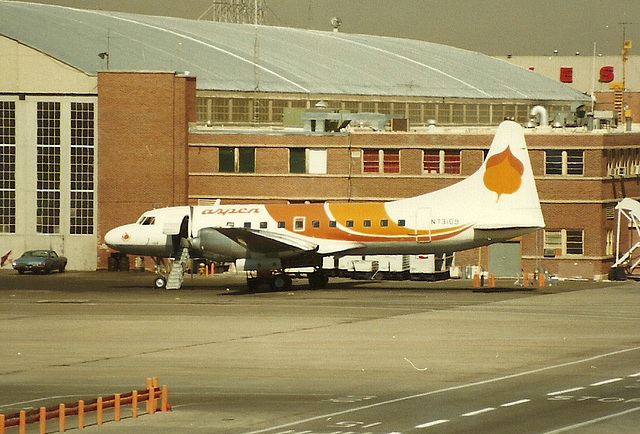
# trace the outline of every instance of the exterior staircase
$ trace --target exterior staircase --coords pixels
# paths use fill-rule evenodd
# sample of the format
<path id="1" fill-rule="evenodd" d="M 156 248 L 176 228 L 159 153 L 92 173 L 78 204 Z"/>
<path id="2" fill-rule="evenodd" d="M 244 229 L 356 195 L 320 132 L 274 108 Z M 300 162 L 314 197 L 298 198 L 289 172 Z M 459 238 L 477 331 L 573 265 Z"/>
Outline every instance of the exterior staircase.
<path id="1" fill-rule="evenodd" d="M 179 260 L 174 261 L 169 274 L 167 278 L 166 288 L 171 290 L 180 288 L 183 282 L 184 277 L 184 273 L 187 267 L 190 257 L 188 248 L 183 248 Z"/>

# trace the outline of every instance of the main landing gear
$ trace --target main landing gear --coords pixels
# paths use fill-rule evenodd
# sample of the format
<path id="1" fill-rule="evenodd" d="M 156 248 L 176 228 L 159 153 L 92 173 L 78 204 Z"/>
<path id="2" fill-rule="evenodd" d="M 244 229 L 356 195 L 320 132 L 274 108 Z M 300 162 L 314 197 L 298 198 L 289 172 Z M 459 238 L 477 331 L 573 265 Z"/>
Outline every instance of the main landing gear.
<path id="1" fill-rule="evenodd" d="M 269 289 L 275 291 L 286 291 L 292 288 L 292 278 L 282 272 L 278 272 L 274 273 L 270 271 L 258 271 L 253 275 L 249 274 L 247 277 L 247 286 L 252 291 L 258 290 L 262 286 L 268 286 Z"/>
<path id="2" fill-rule="evenodd" d="M 265 271 L 267 270 L 250 273 L 247 277 L 247 286 L 251 291 L 255 291 L 261 288 L 267 289 L 274 291 L 289 291 L 292 287 L 292 277 L 281 271 Z M 325 288 L 328 283 L 328 276 L 321 269 L 317 269 L 312 273 L 308 273 L 309 287 L 311 289 L 318 289 Z"/>

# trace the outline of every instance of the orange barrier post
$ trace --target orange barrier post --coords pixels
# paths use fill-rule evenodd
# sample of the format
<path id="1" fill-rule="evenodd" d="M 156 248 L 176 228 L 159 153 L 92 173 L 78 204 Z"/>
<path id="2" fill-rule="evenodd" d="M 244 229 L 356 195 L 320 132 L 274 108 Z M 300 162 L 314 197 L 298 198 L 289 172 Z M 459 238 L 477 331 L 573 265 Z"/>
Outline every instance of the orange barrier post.
<path id="1" fill-rule="evenodd" d="M 525 274 L 524 272 L 523 282 L 523 286 L 526 287 L 529 285 L 529 274 L 527 271 Z"/>
<path id="2" fill-rule="evenodd" d="M 540 273 L 539 276 L 539 287 L 545 287 L 545 275 L 544 273 Z"/>
<path id="3" fill-rule="evenodd" d="M 46 412 L 46 407 L 42 406 L 39 409 L 39 424 L 40 434 L 45 434 L 46 432 L 46 416 L 47 410 Z"/>
<path id="4" fill-rule="evenodd" d="M 489 274 L 489 284 L 488 286 L 492 288 L 495 288 L 495 275 L 491 274 L 490 276 Z"/>
<path id="5" fill-rule="evenodd" d="M 114 399 L 114 417 L 115 421 L 120 421 L 120 409 L 121 405 L 120 394 L 115 394 Z"/>
<path id="6" fill-rule="evenodd" d="M 155 388 L 156 387 L 151 386 L 148 391 L 149 396 L 148 401 L 149 410 L 148 413 L 150 414 L 154 414 L 156 409 Z"/>
<path id="7" fill-rule="evenodd" d="M 480 286 L 480 278 L 479 274 L 474 274 L 473 278 L 473 282 L 472 286 L 475 288 Z"/>
<path id="8" fill-rule="evenodd" d="M 215 264 L 213 262 L 210 264 L 211 268 L 211 273 L 210 273 L 212 276 L 215 275 Z"/>
<path id="9" fill-rule="evenodd" d="M 168 409 L 168 390 L 166 385 L 162 385 L 161 400 L 161 411 L 165 413 Z"/>
<path id="10" fill-rule="evenodd" d="M 84 400 L 79 400 L 78 403 L 78 428 L 83 430 L 84 426 Z"/>
<path id="11" fill-rule="evenodd" d="M 5 434 L 5 421 L 6 419 L 4 414 L 0 414 L 0 434 Z"/>
<path id="12" fill-rule="evenodd" d="M 59 416 L 58 414 L 59 420 L 59 432 L 65 432 L 65 405 L 66 404 L 63 403 L 59 404 Z"/>
<path id="13" fill-rule="evenodd" d="M 103 421 L 103 402 L 102 397 L 97 398 L 96 409 L 96 413 L 97 425 L 102 425 Z"/>
<path id="14" fill-rule="evenodd" d="M 20 410 L 19 415 L 19 434 L 26 434 L 26 411 L 24 410 Z"/>
<path id="15" fill-rule="evenodd" d="M 151 394 L 152 382 L 152 378 L 147 378 L 146 382 L 146 386 L 148 397 L 146 401 L 146 411 L 147 413 L 151 413 Z"/>
<path id="16" fill-rule="evenodd" d="M 137 418 L 138 414 L 138 392 L 139 391 L 135 390 L 132 393 L 132 418 Z"/>

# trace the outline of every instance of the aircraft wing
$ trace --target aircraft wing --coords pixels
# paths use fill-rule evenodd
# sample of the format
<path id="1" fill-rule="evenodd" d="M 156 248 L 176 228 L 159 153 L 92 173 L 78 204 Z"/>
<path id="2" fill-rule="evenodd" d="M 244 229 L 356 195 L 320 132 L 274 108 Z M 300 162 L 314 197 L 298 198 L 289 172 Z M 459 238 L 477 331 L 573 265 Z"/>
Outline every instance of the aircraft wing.
<path id="1" fill-rule="evenodd" d="M 295 255 L 310 252 L 317 252 L 319 245 L 300 238 L 267 231 L 245 228 L 236 228 L 226 227 L 224 228 L 215 228 L 215 230 L 232 240 L 241 246 L 246 248 L 248 252 L 260 254 L 275 254 L 279 256 Z"/>

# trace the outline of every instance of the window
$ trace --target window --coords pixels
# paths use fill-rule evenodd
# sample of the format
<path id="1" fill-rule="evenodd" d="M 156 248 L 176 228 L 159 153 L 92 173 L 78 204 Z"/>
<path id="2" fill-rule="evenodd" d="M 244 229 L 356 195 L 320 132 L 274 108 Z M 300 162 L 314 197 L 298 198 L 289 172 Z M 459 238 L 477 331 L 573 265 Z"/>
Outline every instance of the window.
<path id="1" fill-rule="evenodd" d="M 547 251 L 554 250 L 554 254 L 567 255 L 584 255 L 584 230 L 547 229 L 544 233 L 544 249 Z"/>
<path id="2" fill-rule="evenodd" d="M 239 160 L 238 167 L 238 171 L 242 173 L 250 173 L 255 172 L 255 148 L 238 148 L 238 156 Z"/>
<path id="3" fill-rule="evenodd" d="M 330 220 L 329 223 L 329 227 L 334 228 L 338 227 L 337 226 L 337 221 L 335 220 Z"/>
<path id="4" fill-rule="evenodd" d="M 425 173 L 440 173 L 440 150 L 425 150 L 423 157 L 423 168 Z"/>
<path id="5" fill-rule="evenodd" d="M 566 230 L 566 254 L 575 255 L 583 255 L 583 230 Z"/>
<path id="6" fill-rule="evenodd" d="M 250 222 L 244 222 L 243 227 L 249 229 L 252 227 L 252 223 Z"/>
<path id="7" fill-rule="evenodd" d="M 567 171 L 567 175 L 583 175 L 583 156 L 584 152 L 581 150 L 570 150 L 566 151 Z"/>
<path id="8" fill-rule="evenodd" d="M 435 150 L 432 149 L 428 150 L 423 150 L 423 172 L 429 174 L 461 174 L 461 161 L 460 150 Z"/>
<path id="9" fill-rule="evenodd" d="M 255 172 L 255 148 L 250 147 L 244 148 L 222 147 L 219 150 L 219 172 L 230 173 L 251 173 Z"/>
<path id="10" fill-rule="evenodd" d="M 235 172 L 235 148 L 219 148 L 219 172 Z"/>
<path id="11" fill-rule="evenodd" d="M 404 227 L 406 224 L 406 220 L 404 219 L 399 219 L 398 222 L 398 226 Z"/>
<path id="12" fill-rule="evenodd" d="M 346 227 L 350 227 L 348 228 L 354 227 L 354 221 L 352 220 L 347 220 L 346 223 Z"/>
<path id="13" fill-rule="evenodd" d="M 444 152 L 444 173 L 449 174 L 460 174 L 460 164 L 461 162 L 460 151 L 446 150 Z"/>
<path id="14" fill-rule="evenodd" d="M 400 173 L 400 151 L 396 149 L 387 150 L 367 149 L 363 149 L 363 173 Z"/>
<path id="15" fill-rule="evenodd" d="M 318 228 L 320 227 L 320 223 L 319 220 L 313 220 L 312 223 L 312 227 L 314 228 Z"/>
<path id="16" fill-rule="evenodd" d="M 380 222 L 380 226 L 383 227 L 388 227 L 389 223 L 388 219 L 381 219 Z"/>
<path id="17" fill-rule="evenodd" d="M 363 149 L 363 173 L 379 173 L 379 150 Z"/>
<path id="18" fill-rule="evenodd" d="M 322 174 L 327 173 L 327 153 L 326 149 L 293 148 L 292 148 L 289 148 L 289 163 L 290 173 L 299 173 Z"/>
<path id="19" fill-rule="evenodd" d="M 16 229 L 15 225 L 16 221 L 16 197 L 15 176 L 16 172 L 15 149 L 15 101 L 0 101 L 0 233 L 15 233 Z"/>
<path id="20" fill-rule="evenodd" d="M 566 151 L 560 150 L 547 150 L 545 153 L 545 175 L 583 175 L 584 171 L 584 151 L 580 150 L 570 150 Z"/>
<path id="21" fill-rule="evenodd" d="M 290 173 L 306 173 L 306 148 L 289 148 L 289 168 Z"/>
<path id="22" fill-rule="evenodd" d="M 37 233 L 59 233 L 60 229 L 60 175 L 61 171 L 60 150 L 60 102 L 37 102 L 37 120 L 38 124 L 37 133 L 37 198 L 36 211 L 37 215 L 36 228 Z"/>
<path id="23" fill-rule="evenodd" d="M 327 174 L 327 149 L 307 149 L 308 165 L 308 173 L 313 174 Z"/>
<path id="24" fill-rule="evenodd" d="M 286 226 L 284 221 L 278 221 L 277 223 L 277 227 L 280 229 L 284 229 Z"/>
<path id="25" fill-rule="evenodd" d="M 70 175 L 71 179 L 70 190 L 70 234 L 94 234 L 94 103 L 81 103 L 71 102 L 71 146 Z"/>
<path id="26" fill-rule="evenodd" d="M 605 254 L 608 255 L 613 255 L 614 253 L 615 241 L 614 231 L 612 230 L 607 230 L 606 237 L 606 249 Z"/>
<path id="27" fill-rule="evenodd" d="M 365 219 L 363 222 L 363 227 L 371 227 L 371 220 Z"/>
<path id="28" fill-rule="evenodd" d="M 562 245 L 563 247 L 562 238 L 562 230 L 545 230 L 544 235 L 544 249 L 557 250 L 562 251 Z"/>
<path id="29" fill-rule="evenodd" d="M 548 150 L 545 154 L 545 173 L 548 175 L 562 175 L 562 151 L 554 150 Z"/>
<path id="30" fill-rule="evenodd" d="M 264 221 L 262 222 L 260 222 L 260 229 L 267 229 L 268 227 L 268 222 Z"/>
<path id="31" fill-rule="evenodd" d="M 147 226 L 154 225 L 155 223 L 155 217 L 153 216 L 146 216 L 148 217 L 143 217 L 141 220 L 140 225 Z"/>

